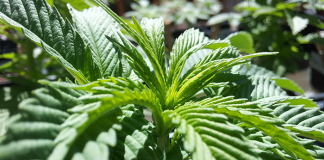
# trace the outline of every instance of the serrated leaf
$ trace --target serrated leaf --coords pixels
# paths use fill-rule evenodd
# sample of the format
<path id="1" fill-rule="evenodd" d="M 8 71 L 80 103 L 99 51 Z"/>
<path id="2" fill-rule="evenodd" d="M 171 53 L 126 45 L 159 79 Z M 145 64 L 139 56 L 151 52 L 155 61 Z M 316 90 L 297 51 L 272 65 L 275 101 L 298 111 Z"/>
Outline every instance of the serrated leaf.
<path id="1" fill-rule="evenodd" d="M 58 82 L 50 83 L 51 85 L 71 88 L 74 89 L 78 89 L 95 93 L 94 95 L 86 95 L 79 98 L 81 101 L 88 103 L 100 102 L 102 107 L 93 107 L 95 108 L 90 107 L 84 108 L 79 106 L 75 107 L 75 112 L 78 113 L 84 111 L 96 113 L 100 111 L 101 112 L 97 114 L 103 114 L 105 110 L 106 112 L 113 108 L 125 105 L 131 103 L 136 104 L 143 105 L 149 108 L 154 113 L 157 125 L 159 126 L 163 124 L 162 115 L 162 110 L 161 106 L 160 101 L 154 93 L 144 85 L 138 82 L 134 82 L 130 80 L 122 78 L 118 78 L 110 77 L 109 79 L 99 80 L 91 83 L 87 85 L 75 86 L 77 85 L 67 85 L 67 83 Z"/>
<path id="2" fill-rule="evenodd" d="M 151 19 L 143 18 L 141 22 L 141 27 L 142 27 L 144 32 L 150 43 L 158 62 L 162 68 L 162 69 L 165 75 L 166 74 L 165 61 L 165 53 L 164 34 L 164 22 L 162 18 L 155 19 Z"/>
<path id="3" fill-rule="evenodd" d="M 89 58 L 89 54 L 83 41 L 77 32 L 76 33 L 68 21 L 63 19 L 55 8 L 53 10 L 44 0 L 32 1 L 34 0 L 23 1 L 19 0 L 14 2 L 6 0 L 1 0 L 0 19 L 4 22 L 13 26 L 34 42 L 44 48 L 44 50 L 53 56 L 81 83 L 87 83 L 89 78 L 96 72 L 92 64 L 92 58 Z"/>
<path id="4" fill-rule="evenodd" d="M 89 46 L 92 54 L 94 63 L 98 66 L 99 74 L 97 78 L 108 78 L 109 76 L 122 77 L 127 77 L 130 75 L 131 69 L 129 65 L 124 58 L 119 48 L 115 46 L 104 37 L 107 36 L 111 36 L 112 32 L 110 27 L 118 29 L 118 25 L 113 18 L 108 15 L 104 10 L 98 7 L 92 7 L 89 9 L 80 12 L 69 6 L 71 12 L 75 27 L 82 38 Z"/>
<path id="5" fill-rule="evenodd" d="M 210 61 L 227 58 L 235 58 L 240 56 L 239 50 L 231 46 L 223 48 L 221 48 L 214 51 L 207 49 L 203 49 L 196 52 L 189 57 L 186 62 L 183 69 L 181 76 L 184 77 L 185 74 L 189 74 L 190 70 L 193 70 L 199 66 Z"/>
<path id="6" fill-rule="evenodd" d="M 170 85 L 174 82 L 178 80 L 182 71 L 184 65 L 186 61 L 190 56 L 192 54 L 196 52 L 201 49 L 205 48 L 215 49 L 220 48 L 227 47 L 230 45 L 229 44 L 223 41 L 211 41 L 206 37 L 205 37 L 203 33 L 193 29 L 188 29 L 190 30 L 185 31 L 181 36 L 177 38 L 174 45 L 173 46 L 171 54 L 170 65 L 168 73 L 168 85 Z M 216 45 L 219 44 L 221 45 Z"/>
<path id="7" fill-rule="evenodd" d="M 53 141 L 62 128 L 60 125 L 69 115 L 66 111 L 67 108 L 80 103 L 80 101 L 75 101 L 75 93 L 70 89 L 66 89 L 64 92 L 55 88 L 50 88 L 48 89 L 39 89 L 34 91 L 32 95 L 36 98 L 30 98 L 22 101 L 19 105 L 19 111 L 16 115 L 9 118 L 7 122 L 7 133 L 1 141 L 0 144 L 0 159 L 46 159 L 51 152 L 55 145 Z"/>
<path id="8" fill-rule="evenodd" d="M 158 157 L 162 153 L 157 149 L 156 136 L 153 132 L 154 125 L 146 120 L 144 119 L 144 115 L 139 110 L 134 108 L 133 105 L 129 105 L 121 108 L 123 112 L 123 116 L 118 118 L 121 123 L 122 129 L 116 132 L 117 136 L 117 142 L 116 146 L 113 150 L 112 155 L 111 154 L 112 159 L 117 159 L 123 157 L 130 160 L 133 159 L 158 159 Z"/>
<path id="9" fill-rule="evenodd" d="M 182 137 L 184 148 L 187 152 L 193 153 L 191 157 L 195 160 L 203 158 L 204 159 L 258 159 L 251 150 L 250 146 L 245 142 L 245 138 L 242 137 L 243 131 L 240 127 L 235 126 L 227 122 L 227 117 L 221 114 L 212 113 L 212 108 L 201 107 L 196 105 L 185 105 L 178 108 L 174 111 L 178 114 L 173 119 L 179 118 L 182 120 L 177 125 L 178 127 L 176 131 L 185 136 Z"/>
<path id="10" fill-rule="evenodd" d="M 254 53 L 255 53 L 254 49 L 253 48 L 254 43 L 251 34 L 247 33 L 248 32 L 240 31 L 242 32 L 233 33 L 226 37 L 225 39 L 231 40 L 230 41 L 231 45 L 238 48 L 241 52 Z"/>
<path id="11" fill-rule="evenodd" d="M 175 102 L 178 102 L 175 104 L 180 104 L 189 99 L 197 92 L 202 89 L 208 84 L 213 81 L 213 78 L 223 71 L 234 66 L 241 64 L 245 64 L 247 63 L 246 59 L 259 56 L 270 54 L 277 54 L 275 53 L 255 53 L 257 54 L 253 54 L 245 56 L 234 58 L 230 58 L 221 60 L 217 60 L 211 61 L 196 68 L 189 74 L 186 76 L 178 87 L 177 97 Z M 200 86 L 198 87 L 192 87 L 194 86 Z"/>
<path id="12" fill-rule="evenodd" d="M 223 82 L 229 82 L 231 86 L 220 87 L 207 89 L 206 92 L 207 90 L 208 95 L 220 95 L 227 96 L 232 95 L 236 97 L 237 98 L 246 98 L 253 101 L 256 100 L 269 97 L 276 96 L 287 96 L 286 92 L 276 85 L 276 83 L 269 78 L 261 76 L 249 76 L 227 73 L 217 75 L 213 81 L 214 82 L 218 83 Z"/>
<path id="13" fill-rule="evenodd" d="M 283 104 L 279 104 L 268 107 L 272 109 L 273 109 L 273 114 L 278 117 L 282 119 L 288 123 L 284 126 L 294 132 L 298 133 L 302 136 L 308 137 L 319 141 L 324 142 L 324 126 L 319 123 L 318 123 L 324 116 L 323 112 L 318 108 L 306 108 L 302 105 L 294 105 L 286 103 L 281 103 Z"/>
<path id="14" fill-rule="evenodd" d="M 255 148 L 255 152 L 257 152 L 262 158 L 263 159 L 267 160 L 278 159 L 291 159 L 295 158 L 293 157 L 286 152 L 280 145 L 278 145 L 276 141 L 269 136 L 264 133 L 263 133 L 255 128 L 250 128 L 246 130 L 245 135 L 246 135 L 248 139 L 250 139 L 257 148 Z M 319 159 L 323 158 L 323 153 L 321 153 L 322 148 L 315 145 L 313 145 L 314 141 L 314 140 L 305 139 L 301 138 L 298 137 L 293 134 L 290 134 L 294 140 L 298 141 L 309 153 L 311 153 L 314 158 Z"/>
<path id="15" fill-rule="evenodd" d="M 166 93 L 165 88 L 160 86 L 161 85 L 165 85 L 166 83 L 166 75 L 164 69 L 164 64 L 160 65 L 159 60 L 161 60 L 161 54 L 155 53 L 153 48 L 158 48 L 162 46 L 154 46 L 153 42 L 148 40 L 148 38 L 145 34 L 143 29 L 135 18 L 136 17 L 132 17 L 134 24 L 133 28 L 131 27 L 122 19 L 110 9 L 99 0 L 94 0 L 95 4 L 96 3 L 100 6 L 112 17 L 123 27 L 128 34 L 132 36 L 139 45 L 144 51 L 151 63 L 155 71 L 155 76 L 158 81 L 159 82 L 149 87 L 155 88 L 154 87 L 154 85 L 159 87 L 158 92 L 163 95 Z M 127 48 L 132 50 L 138 53 L 137 49 L 132 49 L 135 47 L 130 47 L 130 45 L 125 44 L 123 45 L 127 45 L 125 49 Z M 122 44 L 118 45 L 121 49 L 123 48 Z M 143 76 L 143 78 L 145 74 L 142 74 L 137 76 Z M 120 33 L 119 38 L 123 37 Z M 163 32 L 159 32 L 160 35 Z M 139 62 L 135 60 L 137 63 Z M 140 74 L 138 70 L 137 73 L 139 73 Z"/>
<path id="16" fill-rule="evenodd" d="M 286 10 L 285 9 L 285 13 L 287 20 L 288 24 L 290 27 L 292 31 L 293 35 L 295 35 L 301 31 L 306 28 L 309 22 L 309 20 L 298 16 L 293 16 L 293 15 L 290 11 Z"/>
<path id="17" fill-rule="evenodd" d="M 245 122 L 252 126 L 258 128 L 256 129 L 260 130 L 274 139 L 282 146 L 288 149 L 295 154 L 300 158 L 305 160 L 309 160 L 314 159 L 309 152 L 308 152 L 297 142 L 284 131 L 284 130 L 280 129 L 274 125 L 260 118 L 256 115 L 252 115 L 244 113 L 243 111 L 239 111 L 238 109 L 231 110 L 230 108 L 227 108 L 223 105 L 221 109 L 217 107 L 213 109 L 218 113 L 222 113 L 229 117 Z"/>
<path id="18" fill-rule="evenodd" d="M 122 50 L 126 55 L 125 57 L 134 70 L 135 74 L 145 81 L 152 90 L 154 92 L 157 94 L 161 94 L 160 92 L 164 93 L 162 92 L 165 90 L 162 86 L 162 84 L 158 82 L 160 81 L 154 75 L 146 63 L 143 57 L 139 52 L 136 47 L 132 45 L 120 31 L 117 31 L 112 28 L 113 31 L 115 32 L 113 37 L 105 37 L 107 38 Z"/>
<path id="19" fill-rule="evenodd" d="M 233 73 L 238 73 L 242 75 L 259 76 L 267 77 L 276 82 L 276 86 L 277 85 L 282 88 L 285 89 L 300 93 L 300 94 L 304 94 L 304 92 L 303 90 L 298 84 L 291 80 L 277 75 L 273 72 L 264 68 L 258 66 L 253 64 L 250 64 L 249 67 L 243 65 L 234 67 L 232 70 Z"/>
<path id="20" fill-rule="evenodd" d="M 270 97 L 257 100 L 260 104 L 278 103 L 290 103 L 292 105 L 304 105 L 304 107 L 308 107 L 310 108 L 314 107 L 316 108 L 318 107 L 315 102 L 314 102 L 310 99 L 306 97 L 302 96 L 272 96 L 274 97 Z"/>

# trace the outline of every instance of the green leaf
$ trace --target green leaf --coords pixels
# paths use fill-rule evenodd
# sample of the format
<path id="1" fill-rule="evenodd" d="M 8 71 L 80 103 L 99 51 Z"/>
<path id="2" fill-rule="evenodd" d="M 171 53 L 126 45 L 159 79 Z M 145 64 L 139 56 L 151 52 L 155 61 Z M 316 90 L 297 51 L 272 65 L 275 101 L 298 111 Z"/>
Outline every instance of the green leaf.
<path id="1" fill-rule="evenodd" d="M 54 2 L 54 0 L 46 0 L 49 5 L 52 6 L 53 6 Z"/>
<path id="2" fill-rule="evenodd" d="M 225 42 L 215 41 L 209 41 L 209 39 L 208 38 L 204 36 L 204 33 L 197 31 L 199 30 L 190 29 L 186 31 L 176 39 L 175 43 L 173 46 L 171 54 L 170 65 L 168 73 L 168 85 L 175 84 L 179 77 L 182 71 L 184 65 L 186 61 L 189 57 L 192 54 L 205 47 L 208 47 L 209 45 L 221 43 L 221 46 L 216 46 L 216 47 L 212 49 L 215 49 L 229 46 L 227 45 L 229 44 Z"/>
<path id="3" fill-rule="evenodd" d="M 254 11 L 258 10 L 261 6 L 255 1 L 243 1 L 234 6 L 234 9 L 237 11 Z"/>
<path id="4" fill-rule="evenodd" d="M 123 116 L 118 118 L 120 122 L 122 129 L 116 132 L 117 136 L 117 141 L 116 145 L 113 149 L 111 156 L 112 159 L 118 159 L 122 157 L 127 160 L 136 159 L 158 159 L 158 156 L 162 154 L 157 149 L 156 134 L 153 129 L 154 129 L 154 125 L 146 120 L 143 113 L 142 113 L 137 109 L 135 109 L 134 105 L 128 105 L 121 108 L 123 112 Z M 111 137 L 106 137 L 109 138 Z"/>
<path id="5" fill-rule="evenodd" d="M 281 17 L 284 15 L 275 8 L 270 6 L 260 6 L 260 8 L 259 6 L 257 10 L 255 10 L 255 12 L 253 14 L 254 18 L 255 17 L 262 15 L 272 15 Z"/>
<path id="6" fill-rule="evenodd" d="M 318 107 L 312 108 L 306 108 L 302 105 L 292 105 L 288 103 L 281 103 L 283 104 L 272 105 L 274 106 L 269 106 L 269 108 L 274 109 L 273 114 L 288 123 L 284 126 L 294 132 L 298 133 L 302 136 L 314 139 L 319 141 L 324 142 L 324 125 L 321 125 L 321 123 L 317 123 L 323 118 L 324 114 Z"/>
<path id="7" fill-rule="evenodd" d="M 83 94 L 65 88 L 65 91 L 50 87 L 49 89 L 39 89 L 34 91 L 33 94 L 34 98 L 30 98 L 22 101 L 19 105 L 19 112 L 15 115 L 9 118 L 6 123 L 7 134 L 3 138 L 0 143 L 0 159 L 46 159 L 52 151 L 55 145 L 53 141 L 62 128 L 60 124 L 64 122 L 69 115 L 66 111 L 67 108 L 81 103 L 80 101 L 76 101 L 76 97 Z"/>
<path id="8" fill-rule="evenodd" d="M 221 13 L 214 16 L 208 19 L 210 20 L 207 21 L 207 25 L 213 25 L 221 23 L 227 21 L 238 20 L 242 18 L 242 15 L 239 13 L 229 12 L 231 13 Z"/>
<path id="9" fill-rule="evenodd" d="M 11 52 L 12 53 L 4 53 L 0 55 L 0 58 L 9 59 L 14 59 L 15 57 L 15 53 Z"/>
<path id="10" fill-rule="evenodd" d="M 182 139 L 185 151 L 192 153 L 192 159 L 196 160 L 201 159 L 247 159 L 251 160 L 254 159 L 258 159 L 251 150 L 253 149 L 246 140 L 243 135 L 243 129 L 239 127 L 227 122 L 227 117 L 221 114 L 217 114 L 213 113 L 213 109 L 195 105 L 185 105 L 180 107 L 175 110 L 176 114 L 171 121 L 178 126 L 176 133 L 183 135 Z"/>
<path id="11" fill-rule="evenodd" d="M 303 147 L 290 136 L 283 130 L 274 125 L 267 120 L 266 121 L 265 117 L 261 118 L 256 115 L 252 114 L 248 112 L 240 111 L 240 109 L 238 108 L 232 108 L 229 104 L 228 108 L 227 106 L 218 106 L 220 107 L 215 106 L 214 110 L 218 113 L 222 113 L 231 118 L 239 120 L 248 124 L 249 125 L 254 127 L 263 132 L 271 137 L 275 140 L 283 147 L 287 148 L 287 149 L 295 154 L 300 158 L 305 160 L 309 160 L 314 159 L 309 152 L 306 151 L 304 147 Z"/>
<path id="12" fill-rule="evenodd" d="M 306 14 L 296 14 L 302 18 L 306 19 L 308 20 L 310 25 L 323 29 L 324 29 L 324 24 L 319 18 L 314 15 Z"/>
<path id="13" fill-rule="evenodd" d="M 71 109 L 71 112 L 76 112 L 85 111 L 91 113 L 95 113 L 100 115 L 116 107 L 122 106 L 128 104 L 136 104 L 145 106 L 149 108 L 154 114 L 157 126 L 163 126 L 162 111 L 160 101 L 156 95 L 149 89 L 146 86 L 139 82 L 134 82 L 128 79 L 110 77 L 109 79 L 95 81 L 86 85 L 69 85 L 68 83 L 56 82 L 49 83 L 48 81 L 42 81 L 43 84 L 48 84 L 56 86 L 64 87 L 86 91 L 94 93 L 94 95 L 90 94 L 79 98 L 85 103 L 90 103 L 99 102 L 101 103 L 100 107 L 86 106 L 88 107 L 77 106 L 73 109 Z M 159 134 L 159 129 L 163 129 L 159 127 L 157 131 Z M 94 114 L 91 118 L 95 118 Z"/>
<path id="14" fill-rule="evenodd" d="M 207 49 L 203 49 L 196 52 L 189 57 L 186 62 L 182 71 L 182 77 L 186 77 L 185 74 L 189 74 L 191 72 L 196 68 L 210 61 L 217 60 L 225 58 L 235 58 L 240 56 L 239 49 L 238 51 L 235 47 L 229 46 L 230 47 L 221 48 L 214 51 Z"/>
<path id="15" fill-rule="evenodd" d="M 71 12 L 75 27 L 82 38 L 88 45 L 91 51 L 93 58 L 94 63 L 98 66 L 99 74 L 97 78 L 108 78 L 109 76 L 122 77 L 127 77 L 130 75 L 131 69 L 129 65 L 123 56 L 119 48 L 115 46 L 104 37 L 107 36 L 112 36 L 111 27 L 117 29 L 118 25 L 113 18 L 108 15 L 104 10 L 98 7 L 92 7 L 89 9 L 80 12 L 69 6 Z"/>
<path id="16" fill-rule="evenodd" d="M 310 99 L 306 97 L 302 96 L 272 96 L 274 97 L 270 97 L 257 100 L 260 104 L 264 104 L 279 103 L 290 103 L 292 105 L 304 105 L 304 107 L 308 107 L 310 108 L 314 107 L 316 108 L 318 107 L 315 102 L 314 102 Z"/>
<path id="17" fill-rule="evenodd" d="M 276 83 L 269 78 L 262 76 L 248 76 L 236 74 L 228 73 L 223 73 L 218 75 L 214 78 L 213 82 L 217 83 L 224 82 L 229 82 L 228 86 L 217 88 L 211 88 L 206 90 L 209 96 L 210 95 L 219 95 L 228 96 L 232 95 L 236 97 L 237 98 L 247 98 L 248 100 L 252 100 L 252 101 L 264 98 L 276 96 L 287 96 L 286 92 L 276 85 Z"/>
<path id="18" fill-rule="evenodd" d="M 32 1 L 32 0 L 23 1 L 19 0 L 14 2 L 6 0 L 1 0 L 2 7 L 0 9 L 0 20 L 13 26 L 20 31 L 26 36 L 37 44 L 43 47 L 45 51 L 53 56 L 81 83 L 88 83 L 88 78 L 92 77 L 93 72 L 95 72 L 92 67 L 92 58 L 89 57 L 89 53 L 86 49 L 85 45 L 78 33 L 74 31 L 74 30 L 68 21 L 63 19 L 57 11 L 56 9 L 52 9 L 46 2 L 45 0 Z"/>
<path id="19" fill-rule="evenodd" d="M 232 46 L 237 47 L 241 52 L 254 53 L 255 53 L 254 49 L 253 48 L 253 40 L 252 35 L 246 32 L 242 31 L 241 32 L 233 33 L 226 37 L 225 39 L 229 39 Z"/>
<path id="20" fill-rule="evenodd" d="M 297 92 L 303 95 L 304 93 L 304 91 L 297 85 L 299 84 L 297 84 L 291 80 L 286 78 L 271 78 L 271 80 L 274 80 L 278 86 L 279 86 L 284 89 L 287 89 L 288 90 Z"/>
<path id="21" fill-rule="evenodd" d="M 129 42 L 126 38 L 120 31 L 115 31 L 112 27 L 112 29 L 115 33 L 113 37 L 105 37 L 107 38 L 117 46 L 126 54 L 125 56 L 127 60 L 132 67 L 136 75 L 145 81 L 147 85 L 151 88 L 154 93 L 159 94 L 157 95 L 162 94 L 165 89 L 162 86 L 162 85 L 154 75 L 151 71 L 143 57 L 139 52 L 136 47 Z"/>
<path id="22" fill-rule="evenodd" d="M 278 86 L 284 89 L 300 93 L 300 94 L 304 94 L 304 92 L 303 90 L 298 84 L 291 80 L 277 75 L 273 72 L 271 71 L 253 64 L 250 64 L 249 67 L 243 65 L 235 67 L 232 70 L 232 72 L 236 73 L 236 72 L 242 75 L 259 76 L 263 76 L 269 78 L 274 81 L 275 81 Z"/>
<path id="23" fill-rule="evenodd" d="M 162 154 L 157 150 L 156 135 L 153 130 L 154 128 L 153 124 L 144 119 L 144 115 L 131 105 L 113 109 L 115 105 L 98 101 L 91 102 L 96 96 L 107 97 L 103 95 L 89 95 L 86 91 L 69 89 L 78 86 L 74 84 L 60 82 L 52 83 L 43 81 L 44 84 L 48 85 L 49 89 L 38 89 L 33 92 L 34 97 L 23 101 L 20 105 L 18 114 L 10 118 L 7 124 L 7 128 L 8 132 L 0 142 L 0 159 L 66 159 L 101 159 L 126 157 L 124 159 L 141 159 L 145 158 L 156 159 Z M 117 79 L 119 85 L 126 84 L 122 81 Z M 96 88 L 97 91 L 102 92 L 102 89 Z M 116 117 L 121 115 L 121 110 L 124 114 L 120 117 Z M 97 110 L 102 109 L 106 106 L 106 110 Z M 111 98 L 113 101 L 119 98 Z M 128 103 L 120 99 L 120 102 Z M 134 93 L 138 98 L 138 93 Z M 115 83 L 111 82 L 106 85 Z"/>
<path id="24" fill-rule="evenodd" d="M 297 3 L 299 2 L 281 2 L 276 4 L 276 8 L 279 10 L 289 9 L 293 9 L 300 4 Z"/>
<path id="25" fill-rule="evenodd" d="M 183 146 L 183 142 L 180 140 L 176 140 L 178 141 L 175 141 L 171 148 L 166 152 L 163 158 L 163 160 L 173 160 L 186 159 L 190 156 L 189 155 L 184 149 Z"/>
<path id="26" fill-rule="evenodd" d="M 165 61 L 165 53 L 164 34 L 164 22 L 162 18 L 155 19 L 151 19 L 143 18 L 141 22 L 141 26 L 151 46 L 159 64 L 162 68 L 164 74 L 166 74 Z"/>
<path id="27" fill-rule="evenodd" d="M 114 130 L 118 129 L 114 124 L 118 123 L 117 116 L 121 114 L 119 108 L 113 108 L 103 113 L 99 114 L 94 112 L 88 111 L 84 111 L 80 113 L 73 113 L 62 125 L 62 130 L 59 134 L 54 141 L 56 144 L 51 154 L 48 158 L 49 160 L 64 159 L 69 157 L 73 158 L 83 156 L 92 159 L 95 157 L 102 157 L 100 158 L 108 157 L 109 153 L 108 145 L 115 146 L 115 143 L 109 141 L 106 139 L 115 139 L 112 135 L 116 135 Z M 79 105 L 71 109 L 71 111 L 76 110 L 80 108 L 80 110 L 84 109 L 103 107 L 99 101 L 94 103 L 90 103 L 83 105 Z M 82 155 L 80 155 L 77 151 L 80 145 L 85 147 L 82 150 Z M 88 136 L 92 136 L 95 140 L 91 140 L 93 139 Z"/>
<path id="28" fill-rule="evenodd" d="M 255 128 L 250 128 L 246 130 L 245 134 L 257 148 L 255 148 L 255 152 L 257 152 L 262 158 L 263 159 L 267 160 L 280 159 L 292 159 L 296 158 L 290 155 L 272 138 L 264 133 L 263 133 Z M 290 132 L 290 136 L 295 140 L 299 142 L 308 152 L 312 154 L 312 156 L 316 159 L 322 159 L 324 155 L 323 154 L 321 150 L 323 150 L 324 149 L 318 146 L 314 145 L 313 146 L 314 140 L 305 139 L 295 136 L 295 134 L 291 133 Z"/>
<path id="29" fill-rule="evenodd" d="M 307 19 L 297 16 L 293 16 L 291 12 L 287 10 L 285 10 L 285 14 L 287 19 L 288 24 L 290 27 L 292 31 L 293 35 L 295 35 L 301 31 L 306 28 L 309 22 L 309 19 Z"/>
<path id="30" fill-rule="evenodd" d="M 71 6 L 79 11 L 81 11 L 85 9 L 87 9 L 93 6 L 96 6 L 96 4 L 90 0 L 52 0 L 56 2 L 54 3 L 62 3 L 66 6 L 67 4 L 71 5 Z"/>
<path id="31" fill-rule="evenodd" d="M 304 44 L 315 43 L 319 44 L 324 45 L 324 37 L 323 39 L 319 33 L 311 33 L 309 34 L 308 34 L 302 37 L 303 36 L 299 36 L 297 39 L 299 43 Z"/>
<path id="32" fill-rule="evenodd" d="M 6 133 L 5 124 L 5 123 L 9 116 L 9 111 L 5 109 L 0 109 L 0 136 L 4 135 Z"/>
<path id="33" fill-rule="evenodd" d="M 95 2 L 100 6 L 112 17 L 123 27 L 128 34 L 132 36 L 138 44 L 142 48 L 149 59 L 155 71 L 155 74 L 158 81 L 158 82 L 159 83 L 154 85 L 158 86 L 158 91 L 163 95 L 167 92 L 165 91 L 166 79 L 166 75 L 164 69 L 164 64 L 160 65 L 159 61 L 161 57 L 161 54 L 158 54 L 162 51 L 159 49 L 159 53 L 154 53 L 154 49 L 152 48 L 161 48 L 160 44 L 148 40 L 148 38 L 145 34 L 143 28 L 142 28 L 134 17 L 132 17 L 134 24 L 133 28 L 132 28 L 122 19 L 118 16 L 110 9 L 99 0 L 92 0 Z M 160 23 L 157 27 L 158 31 L 159 29 L 160 31 L 159 33 L 161 37 L 161 24 Z M 128 45 L 127 45 L 128 49 L 132 49 L 128 47 L 130 46 Z M 158 46 L 154 46 L 155 44 L 160 45 Z M 120 49 L 121 48 L 123 46 L 119 45 Z M 144 81 L 148 83 L 148 82 L 144 80 Z M 118 36 L 121 37 L 123 36 Z M 153 38 L 155 37 L 150 37 Z M 154 86 L 149 86 L 152 87 Z"/>
<path id="34" fill-rule="evenodd" d="M 257 54 L 253 54 L 245 56 L 235 58 L 231 58 L 219 60 L 211 61 L 196 68 L 191 73 L 187 75 L 178 87 L 179 89 L 177 93 L 176 104 L 180 104 L 183 103 L 189 99 L 197 92 L 202 89 L 206 86 L 211 82 L 212 82 L 214 77 L 219 73 L 227 69 L 240 64 L 245 64 L 247 63 L 246 59 L 259 56 L 266 55 L 277 54 L 275 53 L 255 53 Z M 195 86 L 200 86 L 198 87 L 193 87 Z"/>
<path id="35" fill-rule="evenodd" d="M 285 10 L 285 16 L 286 14 L 287 21 L 293 32 L 293 34 L 296 34 L 302 30 L 309 24 L 316 27 L 323 29 L 324 29 L 324 23 L 319 20 L 317 16 L 306 14 L 302 14 L 294 13 L 288 10 Z"/>

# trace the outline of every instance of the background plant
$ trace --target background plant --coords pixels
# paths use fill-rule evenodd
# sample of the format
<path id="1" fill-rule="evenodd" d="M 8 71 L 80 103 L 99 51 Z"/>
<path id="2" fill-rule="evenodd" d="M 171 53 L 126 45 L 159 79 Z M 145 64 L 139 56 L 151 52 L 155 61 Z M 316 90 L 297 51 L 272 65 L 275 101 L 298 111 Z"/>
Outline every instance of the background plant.
<path id="1" fill-rule="evenodd" d="M 214 15 L 220 12 L 221 8 L 221 4 L 217 1 L 211 0 L 198 0 L 193 2 L 189 2 L 184 0 L 168 1 L 161 1 L 161 5 L 150 4 L 150 2 L 145 0 L 141 0 L 137 3 L 131 3 L 131 7 L 133 11 L 128 12 L 124 15 L 127 17 L 135 16 L 136 18 L 141 19 L 145 17 L 150 18 L 157 18 L 162 17 L 165 19 L 165 23 L 169 24 L 170 23 L 175 22 L 176 25 L 180 25 L 184 22 L 186 22 L 188 26 L 192 26 L 196 24 L 198 19 L 202 19 L 207 20 L 210 15 Z"/>
<path id="2" fill-rule="evenodd" d="M 164 24 L 162 19 L 142 19 L 141 25 L 133 18 L 134 26 L 130 26 L 99 1 L 95 1 L 104 9 L 96 7 L 80 12 L 70 7 L 73 19 L 73 26 L 65 20 L 43 0 L 35 1 L 31 0 L 26 3 L 19 1 L 12 2 L 1 0 L 0 16 L 2 21 L 14 26 L 59 61 L 76 79 L 75 83 L 68 79 L 64 82 L 51 82 L 44 80 L 40 82 L 48 87 L 33 91 L 33 97 L 25 100 L 19 104 L 19 113 L 13 116 L 5 123 L 7 134 L 1 137 L 0 154 L 1 159 L 121 159 L 282 159 L 323 159 L 323 148 L 313 145 L 314 141 L 297 137 L 299 135 L 318 140 L 323 142 L 322 113 L 314 102 L 302 96 L 294 97 L 288 96 L 279 86 L 294 89 L 293 83 L 279 83 L 283 81 L 290 82 L 290 80 L 278 77 L 272 72 L 253 65 L 250 70 L 245 66 L 250 63 L 249 58 L 266 55 L 271 55 L 277 53 L 260 53 L 243 56 L 228 41 L 210 40 L 197 30 L 189 29 L 176 40 L 171 55 L 169 66 L 165 68 Z M 117 23 L 132 36 L 143 50 L 154 71 L 152 73 L 144 58 L 119 30 Z M 182 75 L 188 57 L 205 48 L 209 53 Z M 144 119 L 141 110 L 143 106 L 148 107 L 154 114 L 153 124 Z M 196 94 L 202 89 L 207 95 L 197 99 Z M 169 132 L 175 129 L 172 141 L 169 141 Z M 131 74 L 131 67 L 137 76 Z M 57 28 L 52 30 L 45 27 Z"/>
<path id="3" fill-rule="evenodd" d="M 312 26 L 320 29 L 324 29 L 324 25 L 316 15 L 312 14 L 305 14 L 304 11 L 307 8 L 316 13 L 316 9 L 321 10 L 320 5 L 321 1 L 287 1 L 283 2 L 274 0 L 270 1 L 247 0 L 240 3 L 235 6 L 235 11 L 240 13 L 223 13 L 215 16 L 209 19 L 208 24 L 213 24 L 220 23 L 227 20 L 231 26 L 236 28 L 240 25 L 243 29 L 252 34 L 255 43 L 254 47 L 257 52 L 262 51 L 277 51 L 280 53 L 275 56 L 260 57 L 255 60 L 256 63 L 271 70 L 280 75 L 282 75 L 287 72 L 295 72 L 299 67 L 297 62 L 300 62 L 304 60 L 308 60 L 309 54 L 309 47 L 302 44 L 317 43 L 324 44 L 320 40 L 318 33 L 301 32 L 308 26 Z"/>

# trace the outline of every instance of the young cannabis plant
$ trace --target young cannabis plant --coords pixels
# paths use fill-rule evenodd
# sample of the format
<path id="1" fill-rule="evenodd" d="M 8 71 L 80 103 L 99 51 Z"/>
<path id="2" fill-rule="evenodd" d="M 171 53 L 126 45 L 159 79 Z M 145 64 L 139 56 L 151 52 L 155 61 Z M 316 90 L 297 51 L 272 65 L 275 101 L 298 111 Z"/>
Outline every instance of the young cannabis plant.
<path id="1" fill-rule="evenodd" d="M 143 19 L 140 24 L 133 18 L 134 25 L 129 25 L 98 0 L 94 1 L 103 8 L 96 7 L 80 12 L 70 7 L 70 11 L 73 18 L 73 26 L 59 15 L 56 9 L 49 7 L 45 0 L 0 0 L 0 20 L 15 27 L 59 61 L 76 79 L 76 84 L 68 79 L 64 82 L 39 81 L 48 87 L 33 91 L 33 97 L 19 103 L 19 113 L 12 115 L 5 124 L 7 133 L 0 139 L 0 159 L 48 159 L 52 160 L 67 159 L 81 160 L 86 159 L 163 159 L 167 160 L 172 159 L 244 159 L 248 160 L 261 159 L 324 159 L 324 149 L 314 145 L 314 139 L 324 143 L 324 131 L 323 114 L 314 102 L 302 96 L 294 97 L 288 96 L 282 88 L 299 91 L 290 80 L 278 77 L 271 72 L 250 64 L 250 70 L 244 65 L 249 65 L 249 58 L 266 55 L 271 55 L 276 53 L 261 53 L 241 56 L 238 50 L 230 45 L 228 41 L 210 40 L 197 30 L 191 29 L 183 33 L 175 42 L 168 65 L 166 66 L 164 40 L 164 27 L 162 19 Z M 183 70 L 187 60 L 192 54 L 196 54 L 201 50 L 210 52 L 183 74 Z M 125 37 L 120 31 L 117 24 L 124 28 L 144 51 L 143 55 Z M 154 123 L 145 120 L 142 111 L 144 105 L 152 111 Z M 169 140 L 169 133 L 174 130 L 172 141 Z M 203 90 L 207 95 L 196 97 Z M 307 137 L 311 139 L 304 139 L 298 136 Z"/>

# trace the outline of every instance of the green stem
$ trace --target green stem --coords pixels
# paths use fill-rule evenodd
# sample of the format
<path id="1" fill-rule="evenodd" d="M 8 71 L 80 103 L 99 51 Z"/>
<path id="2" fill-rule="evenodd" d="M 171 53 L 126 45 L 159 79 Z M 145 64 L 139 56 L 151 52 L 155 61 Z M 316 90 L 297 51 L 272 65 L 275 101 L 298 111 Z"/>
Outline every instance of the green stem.
<path id="1" fill-rule="evenodd" d="M 158 148 L 159 147 L 161 151 L 164 151 L 166 146 L 168 151 L 170 149 L 169 134 L 175 127 L 175 126 L 172 122 L 172 118 L 168 116 L 174 111 L 168 110 L 167 110 L 163 112 L 163 119 L 163 124 L 162 128 L 160 128 L 158 127 L 157 129 L 159 136 L 157 140 L 158 144 Z"/>
<path id="2" fill-rule="evenodd" d="M 157 137 L 157 143 L 159 148 L 163 153 L 164 151 L 168 137 L 168 133 L 166 136 L 166 134 L 164 135 L 159 135 L 158 139 Z"/>

